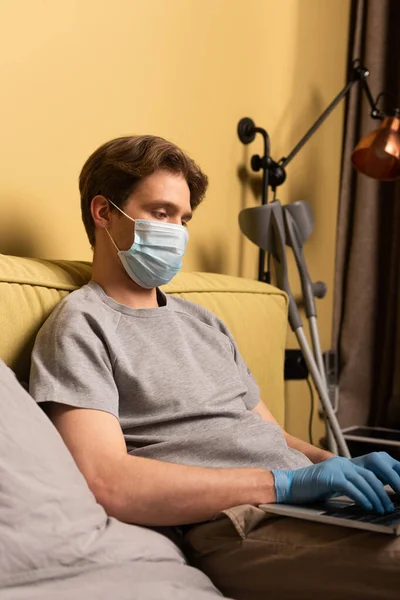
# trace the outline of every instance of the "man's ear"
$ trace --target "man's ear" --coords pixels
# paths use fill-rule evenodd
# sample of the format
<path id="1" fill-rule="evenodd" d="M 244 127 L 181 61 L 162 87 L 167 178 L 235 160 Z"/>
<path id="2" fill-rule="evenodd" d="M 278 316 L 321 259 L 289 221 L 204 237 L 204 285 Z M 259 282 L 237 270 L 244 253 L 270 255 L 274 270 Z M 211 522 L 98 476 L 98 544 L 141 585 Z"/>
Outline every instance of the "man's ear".
<path id="1" fill-rule="evenodd" d="M 111 213 L 110 204 L 104 196 L 98 195 L 92 199 L 90 207 L 93 220 L 96 228 L 109 228 L 111 221 Z"/>

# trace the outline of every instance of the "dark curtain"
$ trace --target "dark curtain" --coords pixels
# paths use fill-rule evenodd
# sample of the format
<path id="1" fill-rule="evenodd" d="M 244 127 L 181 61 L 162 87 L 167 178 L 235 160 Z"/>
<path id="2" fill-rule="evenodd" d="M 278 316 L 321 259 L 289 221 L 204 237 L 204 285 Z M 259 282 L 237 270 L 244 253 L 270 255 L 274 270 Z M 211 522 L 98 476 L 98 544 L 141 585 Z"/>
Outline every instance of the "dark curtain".
<path id="1" fill-rule="evenodd" d="M 335 301 L 333 334 L 340 364 L 339 385 L 340 407 L 338 417 L 342 427 L 366 424 L 400 428 L 400 182 L 378 182 L 357 173 L 351 166 L 351 153 L 360 138 L 379 126 L 380 122 L 370 119 L 370 107 L 359 85 L 352 91 L 347 101 L 344 132 L 342 174 L 339 209 L 335 282 Z M 359 58 L 370 71 L 368 83 L 375 98 L 381 91 L 386 93 L 378 107 L 387 111 L 400 106 L 400 0 L 353 0 L 351 7 L 349 50 L 349 74 L 353 59 Z"/>

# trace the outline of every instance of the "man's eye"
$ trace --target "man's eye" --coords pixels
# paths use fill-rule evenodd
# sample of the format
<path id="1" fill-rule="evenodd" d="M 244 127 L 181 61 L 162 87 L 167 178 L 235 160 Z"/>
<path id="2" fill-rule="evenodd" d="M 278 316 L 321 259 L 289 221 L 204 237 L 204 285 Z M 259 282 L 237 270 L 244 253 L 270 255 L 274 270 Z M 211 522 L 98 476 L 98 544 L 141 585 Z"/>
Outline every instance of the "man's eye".
<path id="1" fill-rule="evenodd" d="M 167 216 L 167 214 L 165 212 L 155 211 L 154 210 L 153 214 L 155 217 L 160 219 L 168 217 Z"/>
<path id="2" fill-rule="evenodd" d="M 185 222 L 180 223 L 182 224 L 182 226 L 186 228 L 187 226 L 188 228 L 188 224 L 189 223 Z"/>

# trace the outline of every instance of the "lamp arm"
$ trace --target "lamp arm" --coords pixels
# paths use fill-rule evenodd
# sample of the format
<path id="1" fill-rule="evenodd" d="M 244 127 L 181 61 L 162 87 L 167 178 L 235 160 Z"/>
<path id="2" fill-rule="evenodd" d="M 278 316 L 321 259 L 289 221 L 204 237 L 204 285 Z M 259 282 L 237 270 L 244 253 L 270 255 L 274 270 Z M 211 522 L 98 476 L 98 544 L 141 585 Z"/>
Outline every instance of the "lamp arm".
<path id="1" fill-rule="evenodd" d="M 368 83 L 365 78 L 361 80 L 362 82 L 362 88 L 364 91 L 371 107 L 371 112 L 370 114 L 371 118 L 376 119 L 382 119 L 386 116 L 385 115 L 382 111 L 379 110 L 376 104 L 376 101 L 374 100 L 370 89 Z"/>
<path id="2" fill-rule="evenodd" d="M 262 205 L 268 204 L 268 193 L 269 177 L 269 173 L 268 169 L 264 168 L 263 167 L 262 190 Z M 254 131 L 261 134 L 263 138 L 264 142 L 264 157 L 270 157 L 270 141 L 269 136 L 265 129 L 256 127 Z"/>
<path id="3" fill-rule="evenodd" d="M 270 281 L 270 275 L 268 271 L 265 271 L 265 251 L 261 249 L 259 251 L 258 274 L 259 281 L 266 281 L 268 284 Z M 269 171 L 267 168 L 263 168 L 262 185 L 262 205 L 266 205 L 268 202 Z M 263 138 L 264 144 L 264 157 L 269 157 L 270 153 L 270 141 L 269 136 L 265 129 L 256 127 L 255 132 L 261 134 Z M 253 156 L 253 161 L 255 158 Z M 260 158 L 260 163 L 262 160 Z"/>
<path id="4" fill-rule="evenodd" d="M 287 157 L 282 157 L 277 163 L 284 169 L 291 161 L 327 118 L 340 102 L 349 92 L 355 84 L 362 82 L 362 88 L 366 94 L 371 107 L 371 118 L 380 119 L 384 116 L 377 108 L 366 79 L 370 73 L 365 67 L 359 66 L 356 61 L 353 65 L 353 77 L 329 105 L 312 126 L 296 145 Z"/>

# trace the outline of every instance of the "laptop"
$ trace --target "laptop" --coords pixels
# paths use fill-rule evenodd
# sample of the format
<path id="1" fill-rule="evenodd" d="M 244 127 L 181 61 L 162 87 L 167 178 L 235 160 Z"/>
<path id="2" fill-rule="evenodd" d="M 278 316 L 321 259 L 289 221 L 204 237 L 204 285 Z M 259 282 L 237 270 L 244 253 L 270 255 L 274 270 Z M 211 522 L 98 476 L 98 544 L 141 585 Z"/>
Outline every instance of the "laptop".
<path id="1" fill-rule="evenodd" d="M 390 497 L 395 507 L 394 512 L 381 515 L 375 512 L 368 511 L 355 504 L 352 500 L 345 496 L 334 498 L 324 502 L 302 505 L 272 504 L 263 504 L 258 507 L 265 511 L 272 514 L 347 527 L 395 535 L 400 536 L 400 494 L 394 494 L 389 492 Z"/>

